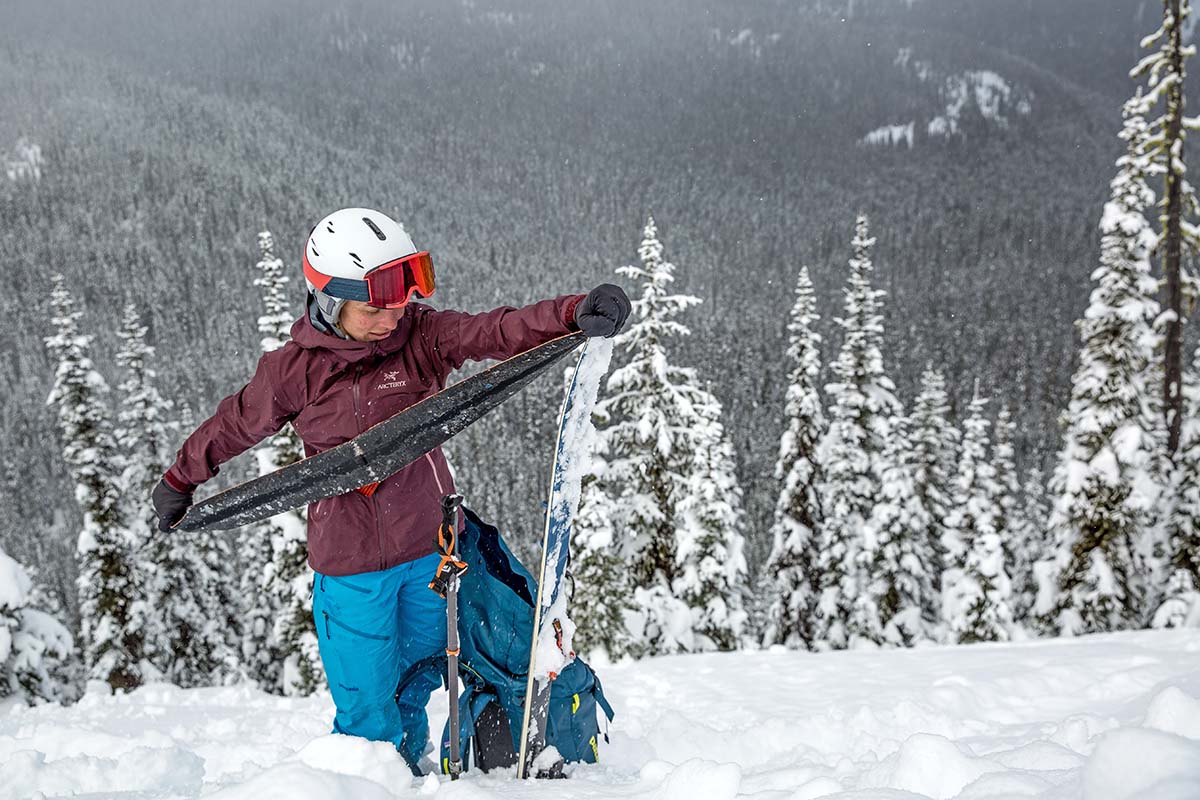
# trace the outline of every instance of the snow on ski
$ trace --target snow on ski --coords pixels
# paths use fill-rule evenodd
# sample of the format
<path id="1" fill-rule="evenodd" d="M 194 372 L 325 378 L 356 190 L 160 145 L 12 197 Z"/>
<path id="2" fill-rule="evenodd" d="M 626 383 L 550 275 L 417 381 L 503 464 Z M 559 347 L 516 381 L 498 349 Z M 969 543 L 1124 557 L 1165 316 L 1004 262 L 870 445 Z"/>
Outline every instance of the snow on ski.
<path id="1" fill-rule="evenodd" d="M 565 593 L 561 591 L 568 558 L 572 520 L 579 504 L 582 479 L 587 471 L 596 433 L 591 420 L 601 381 L 608 369 L 614 344 L 611 339 L 589 339 L 582 350 L 564 397 L 545 519 L 545 527 L 534 621 L 534 627 L 518 764 L 518 777 L 529 777 L 532 767 L 538 768 L 535 774 L 552 771 L 557 761 L 550 752 L 543 753 L 546 716 L 552 679 L 575 658 L 571 645 L 575 626 L 567 614 Z"/>

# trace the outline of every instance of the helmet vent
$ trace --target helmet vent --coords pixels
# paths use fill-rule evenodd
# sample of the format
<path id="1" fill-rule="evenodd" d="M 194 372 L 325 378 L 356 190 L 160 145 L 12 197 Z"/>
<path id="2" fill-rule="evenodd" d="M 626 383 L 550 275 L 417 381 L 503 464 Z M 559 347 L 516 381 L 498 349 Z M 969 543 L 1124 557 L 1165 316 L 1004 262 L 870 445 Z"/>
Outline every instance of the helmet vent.
<path id="1" fill-rule="evenodd" d="M 333 222 L 328 222 L 327 225 L 327 231 L 332 234 L 335 233 L 332 223 Z"/>
<path id="2" fill-rule="evenodd" d="M 376 225 L 374 221 L 367 217 L 363 217 L 362 220 L 374 233 L 380 241 L 386 241 L 386 236 L 380 228 Z"/>
<path id="3" fill-rule="evenodd" d="M 319 253 L 315 247 L 315 245 L 310 242 L 310 248 L 312 252 L 315 257 L 319 257 Z"/>
<path id="4" fill-rule="evenodd" d="M 358 267 L 363 268 L 361 261 L 361 259 L 357 254 L 353 252 L 349 252 L 349 254 L 352 258 Z"/>

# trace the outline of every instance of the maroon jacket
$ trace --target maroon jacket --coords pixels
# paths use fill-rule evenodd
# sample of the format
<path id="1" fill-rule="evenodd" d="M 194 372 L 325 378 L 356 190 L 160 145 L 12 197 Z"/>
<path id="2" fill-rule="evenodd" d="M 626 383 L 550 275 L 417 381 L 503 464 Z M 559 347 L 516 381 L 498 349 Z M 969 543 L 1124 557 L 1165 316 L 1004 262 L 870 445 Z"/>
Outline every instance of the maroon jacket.
<path id="1" fill-rule="evenodd" d="M 505 359 L 575 329 L 574 310 L 581 296 L 564 296 L 518 309 L 502 308 L 479 314 L 437 310 L 412 302 L 388 339 L 367 344 L 318 332 L 306 315 L 292 326 L 290 343 L 261 357 L 255 375 L 243 389 L 221 401 L 215 413 L 185 441 L 165 479 L 178 490 L 190 490 L 215 475 L 220 465 L 292 422 L 310 456 L 338 445 L 445 387 L 448 375 L 468 360 Z M 308 505 L 308 560 L 314 571 L 335 576 L 381 570 L 433 553 L 434 536 L 441 517 L 440 498 L 455 488 L 440 447 L 379 484 L 371 497 L 356 491 Z"/>

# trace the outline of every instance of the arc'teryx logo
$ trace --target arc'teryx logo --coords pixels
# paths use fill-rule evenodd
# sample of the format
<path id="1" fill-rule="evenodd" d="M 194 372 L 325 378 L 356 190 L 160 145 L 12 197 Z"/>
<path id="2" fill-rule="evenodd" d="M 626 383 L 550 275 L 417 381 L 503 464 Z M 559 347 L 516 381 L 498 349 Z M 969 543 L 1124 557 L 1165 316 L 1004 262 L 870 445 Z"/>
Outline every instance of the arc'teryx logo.
<path id="1" fill-rule="evenodd" d="M 377 390 L 383 390 L 401 388 L 406 387 L 407 380 L 397 380 L 400 371 L 383 371 L 383 382 L 377 386 Z"/>

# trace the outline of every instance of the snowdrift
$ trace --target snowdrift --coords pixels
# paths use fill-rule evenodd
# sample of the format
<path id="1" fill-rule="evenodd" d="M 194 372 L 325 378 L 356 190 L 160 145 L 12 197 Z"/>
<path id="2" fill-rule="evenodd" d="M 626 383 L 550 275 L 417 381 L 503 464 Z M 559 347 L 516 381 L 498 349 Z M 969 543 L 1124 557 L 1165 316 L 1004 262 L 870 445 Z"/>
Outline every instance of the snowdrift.
<path id="1" fill-rule="evenodd" d="M 371 800 L 389 798 L 644 798 L 648 800 L 807 800 L 824 797 L 864 800 L 992 800 L 1019 798 L 1080 800 L 1194 800 L 1200 797 L 1200 630 L 1128 633 L 1016 644 L 812 654 L 779 650 L 669 657 L 600 668 L 618 714 L 598 765 L 572 767 L 569 782 L 518 782 L 510 775 L 470 774 L 454 785 L 441 775 L 415 779 L 388 745 L 328 734 L 333 705 L 324 697 L 296 700 L 271 697 L 245 687 L 192 690 L 157 684 L 117 698 L 95 690 L 75 707 L 0 707 L 0 799 L 71 796 L 159 798 Z M 446 716 L 443 692 L 429 706 L 436 731 Z"/>

